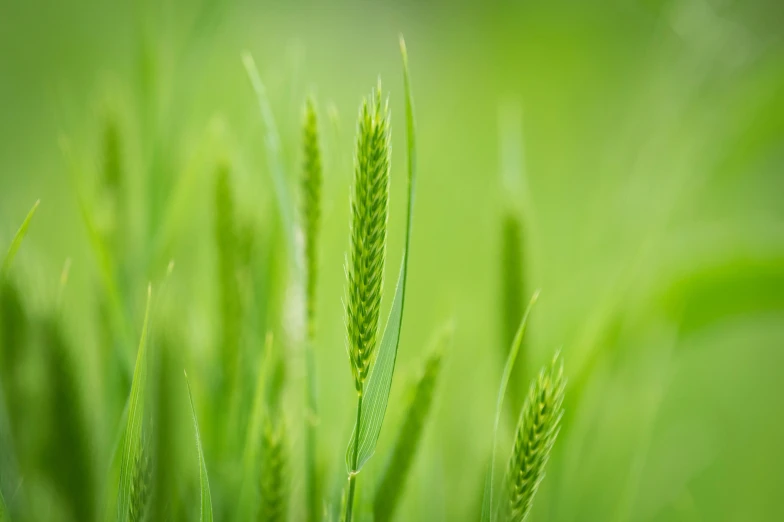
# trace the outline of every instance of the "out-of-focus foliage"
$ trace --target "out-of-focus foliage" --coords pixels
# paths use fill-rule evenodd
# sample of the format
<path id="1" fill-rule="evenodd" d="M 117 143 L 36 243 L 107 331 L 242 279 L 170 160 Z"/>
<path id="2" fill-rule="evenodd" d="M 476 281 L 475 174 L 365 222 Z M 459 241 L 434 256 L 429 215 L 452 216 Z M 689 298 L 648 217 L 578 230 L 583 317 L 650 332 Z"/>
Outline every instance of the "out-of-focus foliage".
<path id="1" fill-rule="evenodd" d="M 314 348 L 318 418 L 317 450 L 325 513 L 339 513 L 345 478 L 344 454 L 355 414 L 354 386 L 347 360 L 343 305 L 355 115 L 363 93 L 381 77 L 390 96 L 392 141 L 388 256 L 399 260 L 403 248 L 406 180 L 405 111 L 397 38 L 406 35 L 416 99 L 419 180 L 402 332 L 389 406 L 376 453 L 361 473 L 355 516 L 372 513 L 377 486 L 407 414 L 404 383 L 419 371 L 432 330 L 448 318 L 456 327 L 395 516 L 397 520 L 478 520 L 493 434 L 494 406 L 514 313 L 531 295 L 509 295 L 504 269 L 527 294 L 541 288 L 507 399 L 517 410 L 501 417 L 496 468 L 503 469 L 523 398 L 535 373 L 560 347 L 568 380 L 561 429 L 529 518 L 536 521 L 778 521 L 784 519 L 778 491 L 784 480 L 784 421 L 778 413 L 784 385 L 784 18 L 780 2 L 719 0 L 383 4 L 283 2 L 276 5 L 226 0 L 121 2 L 30 0 L 0 6 L 0 254 L 4 254 L 34 201 L 42 200 L 0 289 L 0 508 L 14 521 L 114 520 L 123 439 L 148 283 L 153 282 L 147 376 L 152 520 L 197 520 L 201 508 L 200 466 L 183 368 L 190 378 L 215 520 L 231 520 L 248 507 L 258 514 L 260 479 L 245 484 L 245 455 L 260 456 L 267 418 L 284 428 L 289 521 L 304 518 L 304 298 L 285 223 L 299 206 L 293 195 L 289 214 L 280 212 L 274 165 L 281 164 L 289 194 L 297 194 L 302 158 L 302 106 L 308 95 L 317 101 L 323 165 Z M 240 57 L 247 49 L 255 58 L 277 126 L 279 157 L 270 157 L 269 133 Z M 397 265 L 388 265 L 380 316 L 389 311 Z M 509 209 L 520 212 L 519 252 L 511 252 Z M 275 333 L 275 360 L 262 361 L 266 333 Z M 60 283 L 65 259 L 70 259 L 67 284 Z M 503 181 L 512 168 L 519 186 Z"/>

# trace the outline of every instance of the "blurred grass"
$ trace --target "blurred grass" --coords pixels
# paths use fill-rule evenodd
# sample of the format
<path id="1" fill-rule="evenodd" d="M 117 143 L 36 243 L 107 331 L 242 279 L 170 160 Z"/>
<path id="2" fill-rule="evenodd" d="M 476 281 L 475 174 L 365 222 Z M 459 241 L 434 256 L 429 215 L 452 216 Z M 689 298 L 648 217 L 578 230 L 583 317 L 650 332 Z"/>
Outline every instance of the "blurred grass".
<path id="1" fill-rule="evenodd" d="M 393 138 L 390 256 L 402 252 L 405 184 L 403 106 L 396 42 L 398 31 L 407 35 L 417 107 L 420 171 L 406 313 L 390 410 L 379 444 L 380 454 L 390 451 L 404 409 L 402 384 L 417 368 L 432 328 L 451 316 L 457 325 L 432 414 L 398 513 L 398 520 L 475 520 L 492 433 L 493 403 L 500 375 L 502 293 L 498 287 L 505 195 L 499 177 L 499 107 L 521 106 L 521 155 L 530 201 L 525 240 L 526 286 L 543 289 L 523 356 L 529 374 L 561 346 L 569 382 L 563 431 L 532 514 L 532 520 L 782 520 L 776 487 L 784 482 L 784 423 L 778 414 L 782 385 L 784 329 L 784 12 L 778 2 L 695 0 L 584 3 L 571 1 L 458 5 L 434 2 L 392 5 L 224 2 L 58 2 L 35 0 L 0 6 L 0 246 L 4 250 L 33 201 L 42 199 L 34 223 L 11 269 L 12 289 L 3 289 L 2 381 L 22 485 L 0 481 L 11 514 L 24 502 L 37 506 L 32 520 L 72 520 L 99 509 L 58 486 L 69 463 L 51 458 L 53 423 L 74 395 L 83 404 L 86 433 L 66 432 L 86 444 L 92 469 L 80 478 L 101 484 L 130 384 L 123 365 L 103 372 L 112 349 L 133 360 L 147 281 L 158 281 L 172 258 L 178 263 L 157 320 L 163 361 L 177 376 L 184 366 L 191 377 L 217 517 L 234 501 L 236 471 L 218 450 L 216 347 L 221 330 L 214 211 L 216 166 L 228 160 L 237 219 L 254 239 L 243 289 L 245 402 L 251 402 L 255 364 L 267 328 L 282 334 L 289 322 L 285 264 L 258 108 L 240 59 L 242 49 L 251 50 L 269 91 L 289 173 L 297 171 L 300 106 L 307 92 L 339 111 L 340 131 L 326 136 L 319 329 L 315 352 L 319 371 L 320 449 L 328 459 L 326 478 L 339 477 L 353 409 L 342 314 L 343 257 L 348 245 L 348 191 L 353 123 L 360 97 L 379 74 L 391 89 Z M 113 306 L 78 205 L 80 190 L 93 209 L 100 201 L 106 116 L 115 118 L 125 182 L 121 268 L 115 272 L 124 327 L 97 312 Z M 180 380 L 168 385 L 174 430 L 168 442 L 185 482 L 172 492 L 168 515 L 195 516 L 199 474 Z M 287 401 L 296 405 L 303 375 L 301 355 L 290 342 Z M 61 309 L 56 309 L 60 269 L 69 256 L 73 262 Z M 60 152 L 61 135 L 70 143 L 73 165 Z M 381 457 L 370 463 L 368 477 L 380 475 Z M 512 425 L 507 425 L 499 448 L 510 447 Z M 305 486 L 293 481 L 294 499 Z"/>

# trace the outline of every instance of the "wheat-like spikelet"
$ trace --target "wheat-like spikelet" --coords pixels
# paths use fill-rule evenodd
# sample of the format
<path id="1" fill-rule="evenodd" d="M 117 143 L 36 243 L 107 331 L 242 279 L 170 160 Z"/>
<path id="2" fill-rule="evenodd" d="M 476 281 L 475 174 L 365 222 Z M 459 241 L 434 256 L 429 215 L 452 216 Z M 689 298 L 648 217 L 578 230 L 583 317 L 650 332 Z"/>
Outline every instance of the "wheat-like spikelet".
<path id="1" fill-rule="evenodd" d="M 425 423 L 427 419 L 441 367 L 442 352 L 440 343 L 426 361 L 422 375 L 416 383 L 410 397 L 408 407 L 395 444 L 377 488 L 374 503 L 374 522 L 384 522 L 393 518 L 394 512 L 404 488 L 407 476 L 417 450 Z"/>
<path id="2" fill-rule="evenodd" d="M 258 521 L 263 522 L 280 522 L 286 520 L 288 501 L 287 463 L 285 441 L 285 431 L 282 421 L 277 426 L 273 426 L 271 421 L 267 418 L 262 436 L 260 493 L 261 501 Z"/>
<path id="3" fill-rule="evenodd" d="M 321 215 L 321 192 L 323 172 L 319 136 L 318 120 L 314 102 L 312 98 L 308 98 L 305 105 L 303 127 L 303 164 L 301 184 L 302 198 L 302 210 L 304 241 L 304 254 L 306 266 L 306 297 L 308 338 L 313 339 L 315 326 L 315 307 L 317 272 L 318 267 L 317 244 Z"/>
<path id="4" fill-rule="evenodd" d="M 376 90 L 363 102 L 358 119 L 353 190 L 351 201 L 351 233 L 350 256 L 346 269 L 348 284 L 346 307 L 346 320 L 350 359 L 357 391 L 361 394 L 376 345 L 385 259 L 388 211 L 390 156 L 390 138 L 388 101 L 382 105 L 380 80 Z"/>
<path id="5" fill-rule="evenodd" d="M 542 369 L 537 379 L 531 386 L 522 410 L 516 432 L 516 439 L 506 476 L 507 497 L 504 508 L 503 519 L 512 522 L 522 522 L 530 512 L 537 489 L 545 475 L 544 471 L 552 448 L 559 432 L 563 409 L 565 382 L 563 375 L 563 362 L 557 353 L 549 366 Z"/>
<path id="6" fill-rule="evenodd" d="M 152 478 L 152 468 L 150 460 L 150 453 L 148 448 L 143 443 L 137 455 L 134 464 L 131 486 L 129 513 L 129 522 L 144 522 L 147 518 L 149 509 L 152 490 L 151 486 Z"/>

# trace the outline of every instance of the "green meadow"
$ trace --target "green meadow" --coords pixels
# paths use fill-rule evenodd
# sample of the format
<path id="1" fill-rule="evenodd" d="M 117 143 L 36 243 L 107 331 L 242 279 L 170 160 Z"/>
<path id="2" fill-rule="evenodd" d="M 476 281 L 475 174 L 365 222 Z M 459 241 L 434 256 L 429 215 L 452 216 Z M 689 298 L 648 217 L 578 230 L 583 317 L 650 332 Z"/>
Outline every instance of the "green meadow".
<path id="1" fill-rule="evenodd" d="M 784 481 L 784 11 L 777 1 L 700 0 L 451 2 L 334 2 L 1 0 L 0 19 L 0 522 L 181 521 L 771 522 L 784 520 L 780 489 Z"/>

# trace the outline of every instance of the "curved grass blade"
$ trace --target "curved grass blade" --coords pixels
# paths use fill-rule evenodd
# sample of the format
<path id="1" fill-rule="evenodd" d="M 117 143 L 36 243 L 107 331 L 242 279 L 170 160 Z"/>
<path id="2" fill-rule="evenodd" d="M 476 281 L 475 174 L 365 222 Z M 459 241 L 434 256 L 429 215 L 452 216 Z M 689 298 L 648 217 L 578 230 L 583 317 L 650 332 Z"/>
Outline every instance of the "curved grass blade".
<path id="1" fill-rule="evenodd" d="M 123 444 L 118 492 L 117 513 L 117 521 L 122 522 L 127 522 L 129 517 L 134 470 L 135 464 L 142 451 L 142 430 L 144 414 L 147 374 L 147 348 L 149 319 L 151 304 L 151 284 L 148 289 L 144 320 L 131 389 L 128 411 L 128 419 Z"/>
<path id="2" fill-rule="evenodd" d="M 441 368 L 444 348 L 450 341 L 452 336 L 452 328 L 448 327 L 439 332 L 434 341 L 433 346 L 426 361 L 421 375 L 412 387 L 406 414 L 398 432 L 396 440 L 376 489 L 373 508 L 375 522 L 386 522 L 393 519 L 394 513 L 405 487 L 408 475 L 415 457 L 432 404 Z"/>
<path id="3" fill-rule="evenodd" d="M 27 232 L 30 223 L 40 203 L 40 199 L 35 202 L 35 203 L 24 219 L 11 242 L 7 252 L 3 260 L 2 267 L 0 270 L 0 282 L 6 279 L 12 263 L 16 255 Z"/>
<path id="4" fill-rule="evenodd" d="M 268 166 L 271 174 L 278 208 L 280 215 L 289 252 L 295 267 L 299 268 L 295 237 L 294 212 L 292 208 L 282 156 L 280 138 L 265 85 L 262 81 L 254 60 L 249 51 L 243 51 L 242 60 L 253 89 L 256 95 L 265 129 L 265 142 L 267 149 Z"/>
<path id="5" fill-rule="evenodd" d="M 413 102 L 410 84 L 407 53 L 404 40 L 401 35 L 400 45 L 403 64 L 406 104 L 408 173 L 408 199 L 405 244 L 401 266 L 392 305 L 381 342 L 379 346 L 377 357 L 367 381 L 360 423 L 355 426 L 348 448 L 346 458 L 347 467 L 350 474 L 356 474 L 374 453 L 387 407 L 401 331 L 406 284 L 408 258 L 410 247 L 415 189 L 416 163 L 415 128 Z M 355 448 L 355 437 L 359 438 L 356 459 L 354 454 Z M 352 469 L 352 462 L 357 462 L 356 469 Z"/>
<path id="6" fill-rule="evenodd" d="M 200 511 L 200 522 L 211 522 L 213 519 L 212 502 L 206 465 L 201 440 L 199 427 L 190 385 L 186 372 L 185 377 L 186 381 L 194 426 L 197 447 L 199 460 L 200 496 L 201 500 Z"/>
<path id="7" fill-rule="evenodd" d="M 485 483 L 485 489 L 482 506 L 482 522 L 490 522 L 494 496 L 493 485 L 495 471 L 496 449 L 497 436 L 503 404 L 507 386 L 519 352 L 525 332 L 529 316 L 532 309 L 538 299 L 539 291 L 537 290 L 533 295 L 526 309 L 514 339 L 504 368 L 497 398 L 493 434 L 492 452 L 491 457 L 490 470 Z"/>

